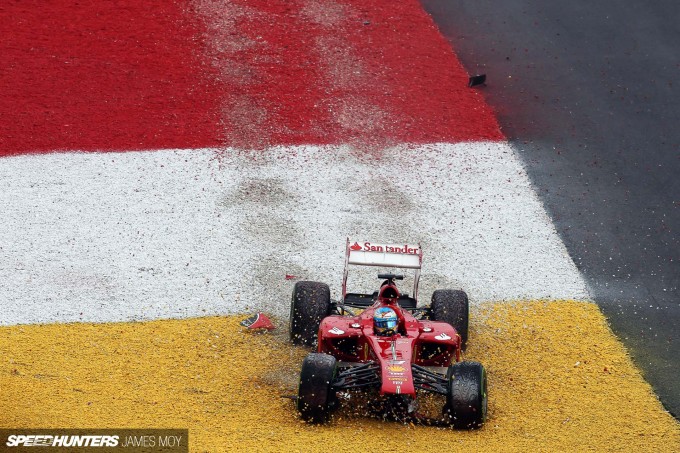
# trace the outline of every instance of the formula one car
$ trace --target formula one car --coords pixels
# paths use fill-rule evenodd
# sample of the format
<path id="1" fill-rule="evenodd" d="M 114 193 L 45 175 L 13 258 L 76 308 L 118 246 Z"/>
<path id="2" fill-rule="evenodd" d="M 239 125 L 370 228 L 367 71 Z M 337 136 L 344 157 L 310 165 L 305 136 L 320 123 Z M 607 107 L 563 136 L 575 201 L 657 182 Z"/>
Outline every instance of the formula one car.
<path id="1" fill-rule="evenodd" d="M 416 413 L 418 392 L 429 392 L 444 395 L 446 399 L 443 410 L 444 422 L 458 428 L 470 429 L 482 426 L 487 415 L 487 390 L 485 369 L 479 362 L 462 361 L 462 353 L 468 337 L 468 297 L 462 290 L 438 290 L 433 293 L 431 306 L 419 308 L 417 299 L 422 257 L 421 246 L 376 244 L 352 242 L 348 239 L 342 285 L 342 301 L 331 302 L 329 286 L 323 283 L 304 281 L 296 282 L 292 295 L 290 318 L 290 339 L 294 344 L 316 346 L 317 352 L 311 353 L 303 360 L 297 398 L 297 408 L 304 420 L 314 423 L 325 423 L 341 402 L 337 394 L 359 389 L 374 391 L 392 406 L 401 407 L 407 414 Z M 382 273 L 377 276 L 382 282 L 379 289 L 371 294 L 347 293 L 348 270 L 351 265 L 415 269 L 413 296 L 401 292 L 395 283 L 404 277 L 393 273 Z M 363 309 L 356 315 L 351 309 Z"/>

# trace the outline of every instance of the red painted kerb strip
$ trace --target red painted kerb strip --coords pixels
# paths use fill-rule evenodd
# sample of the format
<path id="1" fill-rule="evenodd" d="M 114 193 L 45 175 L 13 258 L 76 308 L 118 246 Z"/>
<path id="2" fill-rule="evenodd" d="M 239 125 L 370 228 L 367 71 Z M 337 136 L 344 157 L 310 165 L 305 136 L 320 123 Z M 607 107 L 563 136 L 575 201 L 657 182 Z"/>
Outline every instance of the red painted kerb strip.
<path id="1" fill-rule="evenodd" d="M 5 2 L 0 8 L 0 57 L 0 156 L 65 150 L 108 151 L 229 146 L 254 147 L 282 144 L 413 143 L 503 140 L 495 119 L 479 92 L 466 88 L 467 75 L 446 42 L 417 1 L 349 0 L 335 2 L 263 0 L 233 1 L 125 1 L 111 2 L 54 0 Z"/>

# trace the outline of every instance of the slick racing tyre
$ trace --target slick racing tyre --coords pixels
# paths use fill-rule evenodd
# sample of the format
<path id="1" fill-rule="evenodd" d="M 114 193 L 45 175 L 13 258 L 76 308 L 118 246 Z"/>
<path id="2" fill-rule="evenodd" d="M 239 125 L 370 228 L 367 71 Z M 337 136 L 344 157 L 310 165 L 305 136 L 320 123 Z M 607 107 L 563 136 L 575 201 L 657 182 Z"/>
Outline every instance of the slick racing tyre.
<path id="1" fill-rule="evenodd" d="M 469 309 L 467 294 L 463 291 L 459 290 L 435 290 L 432 296 L 432 302 L 430 308 L 432 320 L 445 322 L 452 325 L 461 337 L 462 344 L 462 348 L 465 349 L 468 337 Z"/>
<path id="2" fill-rule="evenodd" d="M 303 360 L 298 391 L 297 408 L 303 420 L 317 424 L 326 423 L 329 419 L 330 414 L 336 405 L 336 394 L 331 385 L 336 375 L 337 365 L 336 359 L 331 355 L 320 353 L 311 353 Z"/>
<path id="3" fill-rule="evenodd" d="M 323 283 L 307 281 L 302 281 L 296 283 L 293 289 L 291 302 L 290 319 L 290 338 L 293 344 L 312 346 L 316 345 L 318 331 L 321 320 L 330 314 L 331 309 L 330 292 L 329 286 Z"/>
<path id="4" fill-rule="evenodd" d="M 451 425 L 459 429 L 473 429 L 481 427 L 486 419 L 488 402 L 486 373 L 484 367 L 478 362 L 467 361 L 456 363 L 449 367 L 447 375 L 448 389 L 444 411 L 444 415 Z"/>

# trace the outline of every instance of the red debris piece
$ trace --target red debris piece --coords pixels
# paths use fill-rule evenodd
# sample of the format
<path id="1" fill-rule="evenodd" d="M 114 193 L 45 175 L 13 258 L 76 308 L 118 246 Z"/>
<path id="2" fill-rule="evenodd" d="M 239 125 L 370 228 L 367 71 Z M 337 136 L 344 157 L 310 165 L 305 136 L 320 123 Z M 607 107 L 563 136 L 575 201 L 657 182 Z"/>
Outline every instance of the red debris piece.
<path id="1" fill-rule="evenodd" d="M 271 330 L 275 330 L 275 327 L 269 318 L 259 311 L 258 313 L 243 320 L 240 324 L 245 327 L 251 330 L 262 329 Z"/>

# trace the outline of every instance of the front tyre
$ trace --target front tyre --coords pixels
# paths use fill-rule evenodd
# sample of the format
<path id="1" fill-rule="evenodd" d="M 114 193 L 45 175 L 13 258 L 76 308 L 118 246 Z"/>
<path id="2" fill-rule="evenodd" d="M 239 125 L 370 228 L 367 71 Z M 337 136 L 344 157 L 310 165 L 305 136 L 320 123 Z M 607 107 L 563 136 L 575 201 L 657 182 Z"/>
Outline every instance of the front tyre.
<path id="1" fill-rule="evenodd" d="M 487 379 L 484 367 L 479 362 L 467 361 L 453 364 L 449 368 L 447 376 L 448 384 L 448 391 L 444 411 L 444 415 L 455 428 L 462 429 L 473 429 L 481 427 L 486 420 L 488 403 L 487 388 Z"/>
<path id="2" fill-rule="evenodd" d="M 316 344 L 318 331 L 321 320 L 330 314 L 331 310 L 330 291 L 329 286 L 323 283 L 308 281 L 300 281 L 295 284 L 292 294 L 290 316 L 290 339 L 293 344 L 312 346 Z"/>
<path id="3" fill-rule="evenodd" d="M 331 411 L 335 407 L 336 396 L 332 386 L 337 370 L 337 361 L 333 356 L 321 353 L 311 353 L 303 360 L 298 391 L 297 408 L 303 420 L 317 424 L 328 422 Z"/>
<path id="4" fill-rule="evenodd" d="M 435 290 L 432 296 L 432 302 L 430 308 L 432 319 L 436 321 L 442 321 L 451 325 L 461 337 L 461 348 L 465 349 L 468 337 L 469 313 L 469 303 L 467 294 L 463 291 L 459 290 Z"/>

